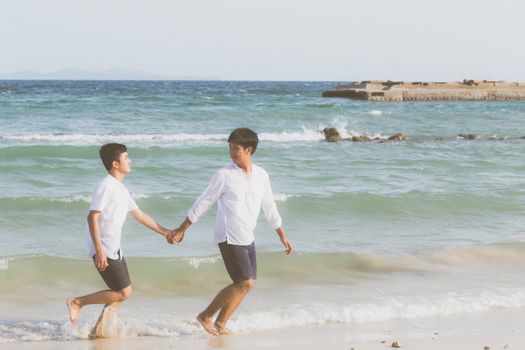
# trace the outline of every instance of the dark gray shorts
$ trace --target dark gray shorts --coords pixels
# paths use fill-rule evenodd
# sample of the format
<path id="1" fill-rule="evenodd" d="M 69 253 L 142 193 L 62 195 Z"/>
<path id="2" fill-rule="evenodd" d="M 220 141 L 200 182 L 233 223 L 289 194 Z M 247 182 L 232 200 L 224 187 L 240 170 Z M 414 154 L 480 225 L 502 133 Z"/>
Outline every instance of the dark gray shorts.
<path id="1" fill-rule="evenodd" d="M 104 271 L 99 271 L 99 273 L 106 284 L 110 289 L 114 291 L 118 291 L 123 289 L 131 285 L 131 283 L 126 261 L 123 256 L 122 259 L 111 259 L 107 258 L 108 266 Z M 94 255 L 93 258 L 94 261 Z"/>
<path id="2" fill-rule="evenodd" d="M 256 279 L 257 275 L 256 253 L 255 246 L 255 242 L 249 245 L 232 245 L 225 242 L 219 243 L 218 245 L 225 265 L 231 279 L 235 283 L 251 279 Z"/>

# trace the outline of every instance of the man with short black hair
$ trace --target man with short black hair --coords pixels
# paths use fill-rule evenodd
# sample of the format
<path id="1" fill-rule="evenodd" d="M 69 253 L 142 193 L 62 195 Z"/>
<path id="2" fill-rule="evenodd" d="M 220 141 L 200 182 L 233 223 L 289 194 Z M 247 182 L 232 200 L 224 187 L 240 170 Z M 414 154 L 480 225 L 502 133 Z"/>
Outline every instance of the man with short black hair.
<path id="1" fill-rule="evenodd" d="M 140 223 L 165 237 L 171 232 L 155 222 L 150 216 L 139 209 L 122 182 L 124 178 L 131 170 L 131 161 L 128 156 L 126 145 L 115 143 L 110 143 L 102 146 L 99 152 L 102 161 L 108 173 L 96 186 L 87 219 L 86 240 L 89 257 L 93 259 L 95 266 L 109 289 L 100 291 L 80 297 L 74 297 L 67 299 L 67 303 L 70 319 L 74 327 L 77 327 L 78 318 L 81 308 L 91 304 L 106 304 L 95 326 L 91 332 L 90 338 L 103 337 L 103 324 L 105 312 L 116 310 L 131 294 L 131 283 L 126 263 L 121 248 L 121 231 L 128 212 Z"/>
<path id="2" fill-rule="evenodd" d="M 227 270 L 233 283 L 221 290 L 206 309 L 196 317 L 206 331 L 214 335 L 224 334 L 227 321 L 252 287 L 256 278 L 256 257 L 254 235 L 254 230 L 261 207 L 266 219 L 279 236 L 288 256 L 292 251 L 292 246 L 286 236 L 282 225 L 282 221 L 275 204 L 268 174 L 264 169 L 252 163 L 252 156 L 258 145 L 258 135 L 248 128 L 240 128 L 233 131 L 228 138 L 230 156 L 233 162 L 215 173 L 206 189 L 194 203 L 183 223 L 167 237 L 170 243 L 181 242 L 187 229 L 209 210 L 214 203 L 218 200 L 218 207 L 215 228 L 215 241 L 218 245 Z M 212 323 L 212 317 L 219 311 L 216 321 Z"/>

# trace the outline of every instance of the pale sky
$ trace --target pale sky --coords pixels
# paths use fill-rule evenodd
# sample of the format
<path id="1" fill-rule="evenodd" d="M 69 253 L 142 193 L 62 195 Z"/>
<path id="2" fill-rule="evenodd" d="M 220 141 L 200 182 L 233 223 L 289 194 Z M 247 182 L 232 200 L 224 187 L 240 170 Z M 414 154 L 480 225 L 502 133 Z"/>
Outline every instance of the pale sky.
<path id="1" fill-rule="evenodd" d="M 429 80 L 496 79 L 525 82 L 525 41 L 524 35 L 525 1 L 519 0 L 300 0 L 16 0 L 3 0 L 0 9 L 0 73 L 11 73 L 23 70 L 33 70 L 42 73 L 68 68 L 96 71 L 115 69 L 136 70 L 170 77 L 191 76 L 215 77 L 227 80 L 351 80 L 384 79 L 412 81 Z"/>

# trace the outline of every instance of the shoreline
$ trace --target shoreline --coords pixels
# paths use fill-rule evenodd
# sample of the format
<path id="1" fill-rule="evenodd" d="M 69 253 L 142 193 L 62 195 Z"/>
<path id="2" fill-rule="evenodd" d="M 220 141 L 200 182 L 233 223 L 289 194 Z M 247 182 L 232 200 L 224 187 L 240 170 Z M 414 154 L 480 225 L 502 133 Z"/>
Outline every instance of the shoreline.
<path id="1" fill-rule="evenodd" d="M 327 323 L 322 325 L 296 326 L 267 331 L 234 334 L 216 337 L 207 335 L 203 329 L 202 334 L 176 337 L 133 337 L 116 339 L 56 341 L 14 343 L 2 344 L 2 349 L 25 350 L 37 349 L 42 350 L 92 350 L 108 350 L 156 348 L 161 349 L 190 349 L 194 350 L 217 349 L 241 349 L 304 350 L 324 348 L 337 349 L 374 350 L 392 348 L 392 343 L 397 341 L 402 349 L 449 350 L 482 349 L 487 345 L 491 349 L 520 349 L 525 339 L 525 327 L 521 321 L 523 310 L 515 309 L 513 310 L 498 310 L 482 313 L 466 315 L 457 315 L 453 317 L 425 318 L 410 320 L 365 323 L 361 324 L 347 324 Z"/>

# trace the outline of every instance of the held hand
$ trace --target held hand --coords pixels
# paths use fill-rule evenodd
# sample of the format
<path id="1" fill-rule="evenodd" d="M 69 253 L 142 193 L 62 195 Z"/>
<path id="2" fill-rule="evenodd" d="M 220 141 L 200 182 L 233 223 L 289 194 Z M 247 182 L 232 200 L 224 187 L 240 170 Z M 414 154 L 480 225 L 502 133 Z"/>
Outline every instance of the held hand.
<path id="1" fill-rule="evenodd" d="M 168 234 L 166 235 L 166 239 L 169 244 L 173 244 L 176 243 L 174 239 L 175 234 L 175 230 L 170 230 Z"/>
<path id="2" fill-rule="evenodd" d="M 172 244 L 179 243 L 183 240 L 184 236 L 184 232 L 182 230 L 178 229 L 175 229 L 171 231 L 170 232 L 166 237 L 168 243 Z"/>
<path id="3" fill-rule="evenodd" d="M 182 242 L 183 241 L 185 232 L 184 231 L 180 229 L 177 229 L 173 231 L 174 235 L 173 236 L 173 240 L 178 243 Z"/>
<path id="4" fill-rule="evenodd" d="M 107 257 L 106 257 L 104 252 L 99 253 L 101 254 L 97 253 L 95 256 L 95 265 L 98 271 L 104 271 L 108 266 Z"/>

